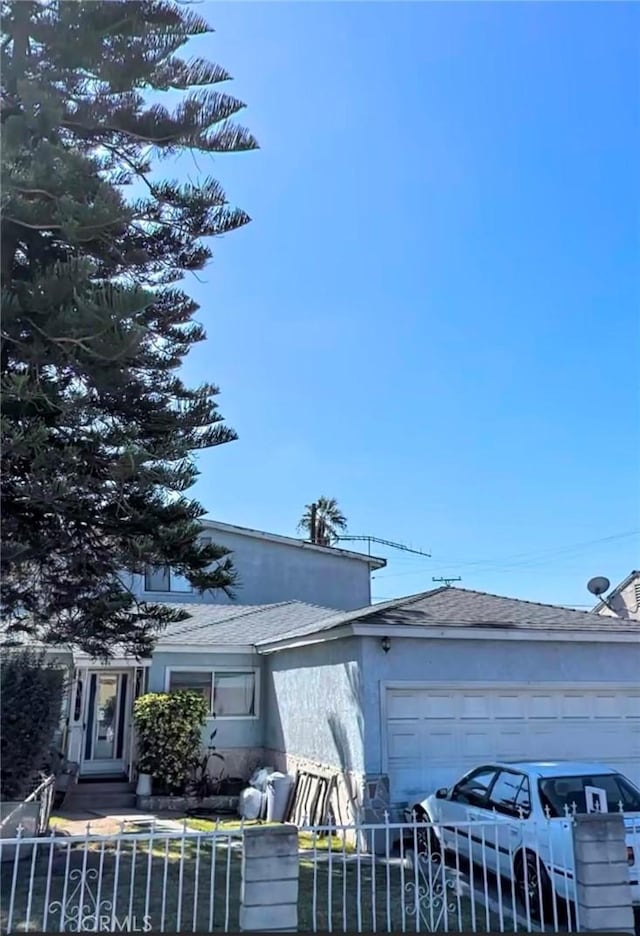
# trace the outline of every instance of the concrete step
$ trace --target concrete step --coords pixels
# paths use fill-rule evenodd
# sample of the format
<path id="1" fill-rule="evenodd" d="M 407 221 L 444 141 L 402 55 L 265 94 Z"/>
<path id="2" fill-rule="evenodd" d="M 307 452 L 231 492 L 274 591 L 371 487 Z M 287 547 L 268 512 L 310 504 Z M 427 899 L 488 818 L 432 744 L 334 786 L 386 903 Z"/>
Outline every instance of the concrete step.
<path id="1" fill-rule="evenodd" d="M 135 784 L 123 779 L 111 779 L 87 780 L 83 778 L 79 780 L 69 793 L 65 806 L 72 809 L 97 809 L 104 812 L 119 812 L 123 810 L 133 809 L 136 805 Z"/>

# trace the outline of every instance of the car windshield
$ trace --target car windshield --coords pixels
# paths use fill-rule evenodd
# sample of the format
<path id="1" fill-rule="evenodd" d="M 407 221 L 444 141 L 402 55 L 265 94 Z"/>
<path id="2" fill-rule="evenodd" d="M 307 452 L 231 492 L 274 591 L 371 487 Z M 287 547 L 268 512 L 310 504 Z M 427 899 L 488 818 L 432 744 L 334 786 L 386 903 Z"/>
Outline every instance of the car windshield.
<path id="1" fill-rule="evenodd" d="M 588 812 L 597 811 L 618 812 L 622 803 L 623 812 L 640 812 L 640 791 L 636 788 L 624 777 L 618 774 L 599 775 L 589 775 L 545 778 L 538 781 L 540 796 L 543 808 L 549 811 L 552 817 L 562 817 L 569 811 L 583 814 Z M 603 801 L 606 797 L 606 806 Z"/>

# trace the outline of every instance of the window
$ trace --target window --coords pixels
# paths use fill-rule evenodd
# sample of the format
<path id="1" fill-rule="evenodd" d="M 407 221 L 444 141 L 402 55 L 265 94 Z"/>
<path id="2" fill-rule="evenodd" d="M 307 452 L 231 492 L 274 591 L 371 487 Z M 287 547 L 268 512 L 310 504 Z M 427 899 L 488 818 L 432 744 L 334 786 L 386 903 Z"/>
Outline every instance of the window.
<path id="1" fill-rule="evenodd" d="M 218 671 L 214 676 L 214 711 L 217 717 L 234 716 L 255 716 L 255 672 L 226 672 Z"/>
<path id="2" fill-rule="evenodd" d="M 640 812 L 640 792 L 624 777 L 618 774 L 601 775 L 561 777 L 539 780 L 539 788 L 543 807 L 548 805 L 552 816 L 561 817 L 567 811 L 572 812 L 575 806 L 576 812 L 582 814 L 587 813 L 587 795 L 586 786 L 604 790 L 606 794 L 608 812 L 618 812 L 620 802 L 624 812 Z"/>
<path id="3" fill-rule="evenodd" d="M 209 671 L 194 671 L 172 670 L 169 673 L 169 682 L 168 689 L 170 692 L 180 690 L 190 690 L 202 693 L 208 705 L 209 711 L 211 711 L 212 691 L 212 673 Z"/>
<path id="4" fill-rule="evenodd" d="M 482 806 L 486 805 L 488 791 L 498 771 L 494 768 L 488 767 L 483 767 L 475 771 L 464 778 L 457 784 L 452 793 L 452 800 L 454 800 L 472 805 Z"/>
<path id="5" fill-rule="evenodd" d="M 168 691 L 191 690 L 201 692 L 207 701 L 209 712 L 219 718 L 251 718 L 257 716 L 257 673 L 250 670 L 241 671 L 200 669 L 189 670 L 168 669 L 166 683 Z"/>
<path id="6" fill-rule="evenodd" d="M 489 806 L 504 814 L 516 817 L 520 816 L 520 809 L 525 818 L 530 814 L 530 801 L 528 780 L 524 775 L 509 771 L 501 771 L 491 791 Z"/>
<path id="7" fill-rule="evenodd" d="M 145 591 L 150 592 L 167 592 L 190 593 L 194 590 L 186 578 L 173 570 L 168 566 L 161 566 L 157 567 L 147 566 L 145 572 Z"/>

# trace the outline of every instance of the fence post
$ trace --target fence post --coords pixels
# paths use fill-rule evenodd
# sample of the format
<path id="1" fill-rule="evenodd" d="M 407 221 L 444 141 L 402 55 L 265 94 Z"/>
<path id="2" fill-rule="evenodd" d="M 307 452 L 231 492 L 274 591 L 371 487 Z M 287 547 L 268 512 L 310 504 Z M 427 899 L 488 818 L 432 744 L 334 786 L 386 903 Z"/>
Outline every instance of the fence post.
<path id="1" fill-rule="evenodd" d="M 242 872 L 239 922 L 241 931 L 282 932 L 296 932 L 298 925 L 298 887 L 299 875 L 298 830 L 292 825 L 245 827 L 243 838 Z"/>
<path id="2" fill-rule="evenodd" d="M 634 916 L 632 904 L 623 815 L 619 813 L 596 813 L 575 816 L 573 830 L 576 884 L 576 895 L 580 928 L 582 932 L 596 932 L 635 933 Z"/>

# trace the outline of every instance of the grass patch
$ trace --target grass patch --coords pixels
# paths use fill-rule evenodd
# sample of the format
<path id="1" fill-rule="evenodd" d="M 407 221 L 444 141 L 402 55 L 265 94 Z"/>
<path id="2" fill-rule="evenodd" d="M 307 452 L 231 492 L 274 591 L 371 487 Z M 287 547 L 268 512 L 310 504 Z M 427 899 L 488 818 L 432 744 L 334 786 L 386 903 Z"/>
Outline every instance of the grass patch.
<path id="1" fill-rule="evenodd" d="M 222 831 L 229 831 L 238 830 L 242 827 L 247 828 L 258 826 L 262 827 L 277 826 L 282 824 L 277 822 L 269 822 L 258 820 L 220 820 L 219 824 L 212 820 L 198 818 L 186 817 L 186 820 L 180 817 L 179 822 L 185 821 L 189 829 L 205 832 L 213 831 L 217 828 Z M 321 837 L 301 830 L 298 834 L 299 848 L 303 850 L 311 850 L 315 847 L 317 851 L 327 852 L 329 848 L 336 853 L 343 851 L 342 837 L 336 835 Z M 346 854 L 355 854 L 355 847 L 349 843 L 345 843 L 344 850 Z"/>

